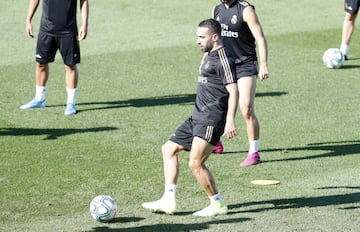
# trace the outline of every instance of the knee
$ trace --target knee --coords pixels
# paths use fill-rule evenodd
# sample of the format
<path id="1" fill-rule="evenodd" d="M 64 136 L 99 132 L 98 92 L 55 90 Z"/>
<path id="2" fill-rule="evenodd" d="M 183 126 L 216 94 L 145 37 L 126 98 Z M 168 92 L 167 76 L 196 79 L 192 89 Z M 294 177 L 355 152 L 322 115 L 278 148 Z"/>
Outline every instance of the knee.
<path id="1" fill-rule="evenodd" d="M 161 150 L 161 151 L 163 155 L 169 153 L 170 149 L 170 148 L 168 144 L 169 143 L 166 143 L 162 145 Z"/>
<path id="2" fill-rule="evenodd" d="M 253 110 L 253 106 L 250 104 L 242 104 L 244 105 L 240 105 L 240 109 L 243 117 L 245 119 L 250 119 L 252 118 L 254 114 Z"/>
<path id="3" fill-rule="evenodd" d="M 78 71 L 77 72 L 77 68 L 78 67 L 74 66 L 65 65 L 65 71 L 69 74 L 75 74 L 76 75 Z"/>
<path id="4" fill-rule="evenodd" d="M 188 165 L 189 168 L 194 175 L 195 175 L 200 172 L 202 165 L 201 163 L 195 160 L 189 160 Z"/>
<path id="5" fill-rule="evenodd" d="M 38 62 L 36 63 L 37 65 L 36 66 L 38 70 L 43 71 L 47 70 L 48 64 L 44 63 L 40 63 Z"/>
<path id="6" fill-rule="evenodd" d="M 162 145 L 161 150 L 164 160 L 168 159 L 176 155 L 179 151 L 180 150 L 178 145 L 169 141 Z"/>
<path id="7" fill-rule="evenodd" d="M 345 16 L 345 21 L 347 21 L 353 24 L 353 22 L 354 24 L 357 16 L 357 14 L 346 13 Z"/>

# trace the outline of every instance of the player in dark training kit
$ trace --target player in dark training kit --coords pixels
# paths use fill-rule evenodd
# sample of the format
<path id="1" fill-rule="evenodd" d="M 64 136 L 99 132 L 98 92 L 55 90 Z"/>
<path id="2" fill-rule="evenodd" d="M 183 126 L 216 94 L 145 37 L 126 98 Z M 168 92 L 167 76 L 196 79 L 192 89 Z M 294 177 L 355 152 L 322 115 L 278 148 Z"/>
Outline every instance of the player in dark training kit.
<path id="1" fill-rule="evenodd" d="M 259 149 L 260 133 L 260 128 L 258 120 L 255 114 L 254 105 L 256 89 L 256 79 L 257 74 L 261 80 L 267 79 L 269 76 L 267 64 L 267 43 L 261 26 L 255 11 L 255 7 L 246 1 L 240 0 L 221 0 L 221 3 L 216 6 L 213 10 L 213 18 L 220 22 L 222 29 L 222 38 L 223 46 L 230 51 L 231 56 L 234 57 L 236 65 L 236 71 L 239 94 L 239 104 L 241 112 L 246 124 L 247 132 L 249 143 L 249 149 L 247 157 L 240 165 L 242 167 L 258 164 L 260 161 Z M 256 42 L 258 46 L 260 66 L 258 66 L 258 58 L 256 52 Z"/>
<path id="2" fill-rule="evenodd" d="M 67 95 L 67 102 L 64 115 L 74 115 L 76 112 L 75 100 L 78 78 L 78 72 L 76 64 L 80 62 L 80 50 L 78 41 L 86 38 L 87 34 L 89 7 L 88 0 L 79 0 L 80 4 L 82 25 L 78 31 L 76 16 L 77 12 L 77 0 L 43 0 L 42 7 L 42 13 L 39 32 L 37 41 L 36 54 L 36 89 L 35 98 L 26 104 L 22 105 L 19 109 L 30 109 L 34 108 L 45 107 L 45 101 L 46 85 L 49 75 L 49 70 L 48 63 L 54 61 L 57 50 L 60 51 L 65 67 L 65 76 Z M 38 7 L 40 0 L 30 0 L 26 22 L 26 31 L 28 36 L 33 38 L 33 31 L 31 21 Z"/>
<path id="3" fill-rule="evenodd" d="M 210 199 L 210 205 L 202 210 L 195 212 L 193 216 L 213 216 L 227 213 L 227 207 L 221 195 L 217 189 L 214 178 L 209 170 L 204 164 L 222 135 L 232 138 L 237 135 L 235 124 L 235 116 L 238 100 L 238 91 L 236 82 L 234 61 L 228 57 L 225 49 L 223 48 L 220 40 L 221 28 L 220 24 L 214 19 L 209 19 L 201 22 L 198 27 L 197 32 L 197 43 L 202 51 L 206 54 L 203 59 L 200 67 L 197 88 L 197 95 L 194 109 L 191 117 L 182 124 L 162 147 L 165 183 L 165 188 L 164 193 L 161 199 L 157 201 L 143 203 L 143 207 L 150 210 L 163 212 L 171 214 L 175 211 L 175 203 L 176 187 L 179 170 L 178 153 L 183 150 L 190 151 L 189 166 L 193 174 Z"/>

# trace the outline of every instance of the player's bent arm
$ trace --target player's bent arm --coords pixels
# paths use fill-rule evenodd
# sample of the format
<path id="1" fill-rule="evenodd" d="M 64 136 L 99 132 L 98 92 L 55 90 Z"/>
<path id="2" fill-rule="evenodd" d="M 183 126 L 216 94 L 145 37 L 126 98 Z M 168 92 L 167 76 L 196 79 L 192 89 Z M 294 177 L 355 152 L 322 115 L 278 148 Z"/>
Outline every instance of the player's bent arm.
<path id="1" fill-rule="evenodd" d="M 237 83 L 233 83 L 226 85 L 226 88 L 229 93 L 228 105 L 228 109 L 227 113 L 226 120 L 224 135 L 229 138 L 236 137 L 237 133 L 235 122 L 236 111 L 238 107 L 238 103 L 239 95 Z"/>

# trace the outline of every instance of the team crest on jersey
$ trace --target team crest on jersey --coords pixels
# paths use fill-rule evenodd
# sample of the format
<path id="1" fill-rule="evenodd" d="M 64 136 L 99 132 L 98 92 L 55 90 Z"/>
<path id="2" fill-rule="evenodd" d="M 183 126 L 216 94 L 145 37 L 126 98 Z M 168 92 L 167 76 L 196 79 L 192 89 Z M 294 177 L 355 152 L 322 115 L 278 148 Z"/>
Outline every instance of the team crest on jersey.
<path id="1" fill-rule="evenodd" d="M 233 15 L 231 19 L 231 23 L 234 24 L 236 24 L 238 21 L 237 15 Z"/>

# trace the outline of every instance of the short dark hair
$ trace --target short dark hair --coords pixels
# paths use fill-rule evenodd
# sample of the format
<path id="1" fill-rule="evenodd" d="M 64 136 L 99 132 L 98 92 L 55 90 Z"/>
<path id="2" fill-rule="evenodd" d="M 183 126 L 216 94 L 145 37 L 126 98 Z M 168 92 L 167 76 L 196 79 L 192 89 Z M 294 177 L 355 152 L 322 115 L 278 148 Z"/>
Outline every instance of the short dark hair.
<path id="1" fill-rule="evenodd" d="M 202 21 L 199 23 L 198 27 L 204 27 L 208 28 L 211 34 L 216 34 L 220 36 L 221 36 L 221 25 L 217 20 L 210 18 L 211 19 L 206 19 Z"/>

